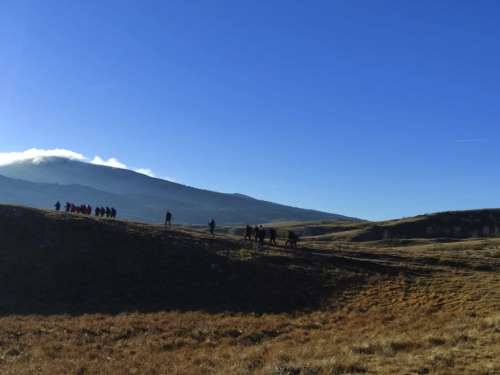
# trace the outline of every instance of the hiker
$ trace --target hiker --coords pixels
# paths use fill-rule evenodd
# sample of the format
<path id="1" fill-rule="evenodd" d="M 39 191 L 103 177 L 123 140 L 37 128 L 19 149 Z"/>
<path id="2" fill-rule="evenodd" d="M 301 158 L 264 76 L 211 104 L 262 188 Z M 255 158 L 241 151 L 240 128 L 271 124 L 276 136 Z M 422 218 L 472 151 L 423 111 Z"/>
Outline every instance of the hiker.
<path id="1" fill-rule="evenodd" d="M 250 244 L 252 244 L 251 233 L 252 235 L 252 228 L 247 224 L 245 224 L 244 235 L 244 244 L 245 242 L 246 244 L 247 236 L 250 241 Z"/>
<path id="2" fill-rule="evenodd" d="M 167 224 L 168 221 L 169 227 L 171 227 L 171 221 L 172 215 L 167 209 L 166 215 L 166 219 L 164 225 L 165 227 Z"/>
<path id="3" fill-rule="evenodd" d="M 95 216 L 99 216 L 100 214 L 100 209 L 101 208 L 97 207 L 95 209 Z"/>
<path id="4" fill-rule="evenodd" d="M 259 240 L 259 244 L 262 246 L 264 244 L 264 240 L 266 236 L 266 232 L 264 228 L 260 225 L 258 234 Z"/>
<path id="5" fill-rule="evenodd" d="M 72 204 L 71 202 L 71 207 L 70 211 L 73 213 L 76 212 L 76 207 L 73 202 Z"/>
<path id="6" fill-rule="evenodd" d="M 53 206 L 55 206 L 55 210 L 58 211 L 60 210 L 61 205 L 59 201 L 57 201 L 55 205 Z"/>
<path id="7" fill-rule="evenodd" d="M 215 227 L 215 223 L 213 218 L 210 223 L 207 224 L 210 226 L 210 232 L 213 236 L 214 233 L 213 232 Z"/>
<path id="8" fill-rule="evenodd" d="M 254 238 L 256 243 L 258 243 L 259 233 L 259 229 L 257 225 L 255 225 L 254 232 L 253 231 Z"/>
<path id="9" fill-rule="evenodd" d="M 101 206 L 100 211 L 101 217 L 104 217 L 105 211 L 104 207 Z"/>
<path id="10" fill-rule="evenodd" d="M 274 243 L 275 246 L 276 244 L 276 240 L 275 242 L 276 234 L 276 230 L 274 228 L 270 228 L 269 231 L 270 236 L 269 245 L 272 245 Z"/>
<path id="11" fill-rule="evenodd" d="M 115 208 L 113 206 L 111 209 L 111 218 L 116 218 L 116 214 L 117 212 Z"/>
<path id="12" fill-rule="evenodd" d="M 81 206 L 75 206 L 75 209 L 76 213 L 80 213 L 81 209 Z"/>
<path id="13" fill-rule="evenodd" d="M 70 212 L 71 204 L 68 202 L 67 202 L 65 207 L 65 211 L 68 212 Z"/>
<path id="14" fill-rule="evenodd" d="M 289 243 L 290 245 L 290 249 L 293 249 L 293 246 L 295 246 L 295 250 L 297 250 L 297 242 L 299 238 L 293 231 L 287 231 L 287 233 L 285 245 L 285 250 L 287 250 L 288 246 Z"/>
<path id="15" fill-rule="evenodd" d="M 92 211 L 92 209 L 90 205 L 87 205 L 86 210 L 86 214 L 90 215 Z"/>
<path id="16" fill-rule="evenodd" d="M 106 212 L 106 216 L 108 219 L 111 213 L 111 211 L 109 207 L 106 207 L 105 214 Z"/>

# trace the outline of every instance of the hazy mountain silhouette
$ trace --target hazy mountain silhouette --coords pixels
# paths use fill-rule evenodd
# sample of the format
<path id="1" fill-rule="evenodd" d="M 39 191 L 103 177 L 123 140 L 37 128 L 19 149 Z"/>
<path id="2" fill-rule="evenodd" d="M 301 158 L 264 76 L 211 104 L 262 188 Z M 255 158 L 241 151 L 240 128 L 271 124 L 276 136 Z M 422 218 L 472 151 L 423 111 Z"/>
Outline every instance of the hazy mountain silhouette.
<path id="1" fill-rule="evenodd" d="M 145 222 L 161 222 L 167 209 L 174 213 L 174 222 L 194 224 L 207 223 L 212 217 L 219 225 L 232 225 L 246 223 L 254 224 L 274 221 L 347 220 L 360 220 L 354 218 L 312 210 L 302 209 L 259 200 L 240 194 L 228 194 L 199 189 L 148 176 L 128 170 L 98 165 L 57 157 L 50 157 L 38 162 L 26 161 L 0 166 L 0 201 L 50 209 L 58 199 L 63 206 L 67 201 L 77 204 L 89 204 L 93 207 L 98 206 L 114 206 L 118 211 L 118 217 Z"/>

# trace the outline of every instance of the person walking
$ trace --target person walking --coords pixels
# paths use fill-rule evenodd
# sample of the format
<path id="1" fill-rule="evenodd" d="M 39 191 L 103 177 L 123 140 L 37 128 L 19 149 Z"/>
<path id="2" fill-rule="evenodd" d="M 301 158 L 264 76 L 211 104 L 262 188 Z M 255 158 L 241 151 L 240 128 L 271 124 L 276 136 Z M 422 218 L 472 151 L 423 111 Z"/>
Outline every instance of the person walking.
<path id="1" fill-rule="evenodd" d="M 55 205 L 53 206 L 55 206 L 55 210 L 59 211 L 61 206 L 60 202 L 58 200 Z"/>
<path id="2" fill-rule="evenodd" d="M 276 230 L 274 228 L 270 228 L 269 231 L 270 236 L 269 245 L 272 245 L 274 243 L 275 246 L 276 244 L 276 240 L 275 242 L 276 236 Z"/>
<path id="3" fill-rule="evenodd" d="M 168 222 L 169 226 L 170 228 L 171 226 L 171 221 L 172 215 L 167 209 L 166 215 L 166 219 L 164 225 L 165 226 L 166 226 Z"/>
<path id="4" fill-rule="evenodd" d="M 213 233 L 215 226 L 215 222 L 213 218 L 209 224 L 208 222 L 208 224 L 210 228 L 210 232 L 213 236 L 214 233 Z"/>
<path id="5" fill-rule="evenodd" d="M 250 244 L 252 244 L 252 228 L 247 224 L 245 224 L 244 233 L 244 243 L 246 243 L 247 237 L 250 241 Z"/>

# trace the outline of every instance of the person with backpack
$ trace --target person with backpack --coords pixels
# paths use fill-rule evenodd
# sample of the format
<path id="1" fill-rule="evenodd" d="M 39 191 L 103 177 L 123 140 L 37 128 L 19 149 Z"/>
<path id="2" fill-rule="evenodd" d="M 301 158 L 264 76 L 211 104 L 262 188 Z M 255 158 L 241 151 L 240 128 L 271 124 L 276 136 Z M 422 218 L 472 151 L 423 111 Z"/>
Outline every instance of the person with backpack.
<path id="1" fill-rule="evenodd" d="M 169 227 L 171 227 L 171 221 L 172 215 L 167 209 L 166 215 L 166 219 L 164 225 L 165 227 L 167 224 L 168 221 Z"/>
<path id="2" fill-rule="evenodd" d="M 275 246 L 276 244 L 276 240 L 275 242 L 276 234 L 276 230 L 274 228 L 270 228 L 269 231 L 270 238 L 269 242 L 269 246 L 270 245 L 274 243 Z"/>
<path id="3" fill-rule="evenodd" d="M 289 249 L 288 248 L 288 244 L 290 244 L 290 249 L 292 250 L 294 246 L 296 251 L 297 249 L 297 242 L 299 238 L 298 234 L 297 236 L 293 231 L 287 231 L 285 246 L 285 250 Z"/>
<path id="4" fill-rule="evenodd" d="M 260 225 L 258 233 L 259 243 L 261 246 L 264 245 L 264 240 L 266 236 L 266 232 L 264 228 Z"/>
<path id="5" fill-rule="evenodd" d="M 255 243 L 258 243 L 259 235 L 259 228 L 256 224 L 253 231 L 253 233 L 255 241 Z"/>
<path id="6" fill-rule="evenodd" d="M 247 236 L 250 241 L 250 244 L 252 244 L 252 237 L 251 239 L 252 233 L 252 228 L 247 224 L 245 224 L 244 235 L 244 243 L 246 243 L 247 238 Z"/>
<path id="7" fill-rule="evenodd" d="M 208 223 L 208 224 L 210 228 L 210 232 L 213 236 L 214 233 L 213 233 L 215 226 L 215 222 L 213 218 L 211 221 L 211 222 Z"/>
<path id="8" fill-rule="evenodd" d="M 58 211 L 60 210 L 61 205 L 59 201 L 57 201 L 55 205 L 53 206 L 55 206 L 55 210 Z"/>

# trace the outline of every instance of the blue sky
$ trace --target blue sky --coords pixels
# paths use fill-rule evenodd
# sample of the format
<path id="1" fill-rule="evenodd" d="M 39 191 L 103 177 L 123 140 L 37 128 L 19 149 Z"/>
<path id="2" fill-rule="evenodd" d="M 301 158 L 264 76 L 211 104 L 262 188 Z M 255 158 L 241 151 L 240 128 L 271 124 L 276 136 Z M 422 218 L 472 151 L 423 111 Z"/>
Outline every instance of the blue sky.
<path id="1" fill-rule="evenodd" d="M 147 168 L 156 176 L 190 186 L 228 193 L 237 192 L 268 201 L 373 220 L 384 220 L 440 211 L 498 207 L 500 111 L 500 53 L 498 49 L 500 3 L 493 1 L 190 1 L 128 1 L 118 0 L 56 1 L 0 0 L 0 159 L 34 148 L 40 150 L 66 149 L 90 160 L 115 161 L 132 169 Z"/>

